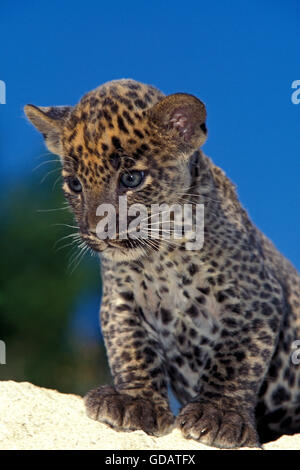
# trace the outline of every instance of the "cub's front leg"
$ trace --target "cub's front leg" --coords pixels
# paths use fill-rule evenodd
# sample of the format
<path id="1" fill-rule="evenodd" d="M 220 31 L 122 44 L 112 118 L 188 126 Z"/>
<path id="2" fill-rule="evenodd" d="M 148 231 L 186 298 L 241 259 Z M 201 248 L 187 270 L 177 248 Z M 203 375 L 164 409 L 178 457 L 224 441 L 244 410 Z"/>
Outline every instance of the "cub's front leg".
<path id="1" fill-rule="evenodd" d="M 281 310 L 273 305 L 257 301 L 248 309 L 241 303 L 235 306 L 227 306 L 220 319 L 219 337 L 211 351 L 211 356 L 208 360 L 198 384 L 198 393 L 191 401 L 182 408 L 177 418 L 177 424 L 186 438 L 191 438 L 213 446 L 224 448 L 259 446 L 259 439 L 256 429 L 255 414 L 258 392 L 267 372 L 277 339 Z"/>
<path id="2" fill-rule="evenodd" d="M 150 338 L 143 325 L 141 312 L 135 303 L 133 293 L 126 288 L 116 293 L 105 288 L 101 310 L 101 323 L 110 367 L 114 382 L 114 386 L 102 386 L 87 393 L 84 399 L 88 416 L 94 419 L 107 424 L 118 430 L 131 431 L 140 429 L 151 435 L 160 435 L 169 431 L 174 421 L 174 417 L 169 409 L 167 387 L 163 365 L 159 353 L 159 346 L 157 342 Z"/>

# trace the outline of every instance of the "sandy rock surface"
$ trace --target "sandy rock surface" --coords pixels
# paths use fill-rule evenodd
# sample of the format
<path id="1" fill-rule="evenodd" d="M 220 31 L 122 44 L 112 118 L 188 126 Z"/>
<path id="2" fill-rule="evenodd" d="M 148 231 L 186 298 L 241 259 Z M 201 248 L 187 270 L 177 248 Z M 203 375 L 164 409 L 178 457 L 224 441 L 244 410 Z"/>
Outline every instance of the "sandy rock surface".
<path id="1" fill-rule="evenodd" d="M 142 431 L 126 433 L 115 431 L 103 424 L 93 421 L 86 416 L 82 398 L 71 394 L 63 394 L 56 391 L 38 387 L 26 382 L 18 383 L 11 381 L 1 381 L 0 386 L 0 449 L 40 449 L 91 449 L 114 450 L 211 450 L 211 448 L 191 440 L 184 439 L 178 430 L 174 430 L 169 434 L 160 438 L 149 436 Z M 300 449 L 300 434 L 292 436 L 284 436 L 276 441 L 266 444 L 263 449 Z"/>

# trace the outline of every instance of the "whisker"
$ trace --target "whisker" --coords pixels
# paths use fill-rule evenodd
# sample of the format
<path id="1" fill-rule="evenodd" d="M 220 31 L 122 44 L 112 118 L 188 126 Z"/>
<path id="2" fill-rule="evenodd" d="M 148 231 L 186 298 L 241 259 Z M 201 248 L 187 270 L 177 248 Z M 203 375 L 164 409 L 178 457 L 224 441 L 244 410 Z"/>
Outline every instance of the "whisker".
<path id="1" fill-rule="evenodd" d="M 51 155 L 54 159 L 54 155 L 49 151 L 47 152 L 45 152 L 40 154 L 35 157 L 37 160 L 42 158 L 46 156 L 47 156 Z"/>
<path id="2" fill-rule="evenodd" d="M 32 171 L 36 171 L 41 167 L 46 164 L 60 162 L 60 160 L 56 159 L 52 159 L 50 160 L 44 161 L 37 165 Z"/>
<path id="3" fill-rule="evenodd" d="M 80 227 L 76 226 L 75 226 L 63 223 L 54 223 L 56 224 L 52 224 L 52 226 L 64 226 L 70 228 L 78 229 Z"/>
<path id="4" fill-rule="evenodd" d="M 82 253 L 83 249 L 87 246 L 86 245 L 84 241 L 77 246 L 77 247 L 79 250 L 79 252 L 75 252 L 70 258 L 67 270 L 70 271 L 71 267 L 75 265 L 77 261 L 80 257 Z"/>
<path id="5" fill-rule="evenodd" d="M 181 238 L 177 239 L 172 239 L 172 241 L 168 238 L 161 237 L 155 238 L 142 238 L 137 240 L 143 240 L 144 243 L 151 241 L 154 243 L 157 242 L 164 242 L 171 245 L 171 244 L 175 246 L 181 246 L 183 241 L 185 241 L 185 237 L 183 235 Z M 147 235 L 146 232 L 145 235 Z"/>
<path id="6" fill-rule="evenodd" d="M 158 217 L 163 214 L 168 213 L 171 211 L 168 209 L 163 211 L 152 213 L 147 215 L 147 217 L 143 218 L 139 223 L 146 221 L 148 221 L 153 217 L 158 216 Z"/>
<path id="7" fill-rule="evenodd" d="M 72 270 L 71 270 L 70 274 L 74 274 L 73 273 L 77 268 L 84 257 L 86 253 L 87 252 L 89 247 L 86 244 L 81 250 L 78 257 L 77 257 L 74 265 Z"/>
<path id="8" fill-rule="evenodd" d="M 61 168 L 56 168 L 56 169 L 49 171 L 42 179 L 40 183 L 41 184 L 43 184 L 50 174 L 54 173 L 58 171 L 61 171 Z"/>
<path id="9" fill-rule="evenodd" d="M 65 207 L 56 208 L 50 209 L 37 209 L 36 213 L 37 212 L 50 212 L 57 211 L 66 210 L 70 208 L 67 206 Z"/>
<path id="10" fill-rule="evenodd" d="M 53 192 L 58 182 L 62 177 L 61 173 L 55 181 L 52 187 L 52 192 Z"/>
<path id="11" fill-rule="evenodd" d="M 54 249 L 58 244 L 59 243 L 64 240 L 73 237 L 71 238 L 75 238 L 76 242 L 77 241 L 81 239 L 81 237 L 79 233 L 71 233 L 71 234 L 64 236 L 58 239 L 55 243 L 53 247 Z"/>
<path id="12" fill-rule="evenodd" d="M 62 246 L 58 247 L 55 251 L 55 253 L 56 253 L 67 247 L 72 246 L 78 243 L 78 240 L 76 239 L 71 242 Z"/>

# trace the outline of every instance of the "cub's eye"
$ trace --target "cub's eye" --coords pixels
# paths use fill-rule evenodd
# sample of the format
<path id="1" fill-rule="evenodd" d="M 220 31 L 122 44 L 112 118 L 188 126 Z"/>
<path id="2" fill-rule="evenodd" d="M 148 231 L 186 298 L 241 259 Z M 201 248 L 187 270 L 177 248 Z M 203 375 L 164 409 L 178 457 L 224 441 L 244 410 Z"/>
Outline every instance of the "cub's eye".
<path id="1" fill-rule="evenodd" d="M 132 188 L 136 187 L 140 185 L 144 179 L 145 175 L 143 171 L 140 171 L 135 170 L 121 174 L 120 179 L 120 181 L 124 187 Z"/>
<path id="2" fill-rule="evenodd" d="M 68 183 L 69 187 L 73 192 L 77 193 L 81 193 L 82 191 L 82 186 L 78 178 L 76 177 L 69 177 L 68 179 Z"/>

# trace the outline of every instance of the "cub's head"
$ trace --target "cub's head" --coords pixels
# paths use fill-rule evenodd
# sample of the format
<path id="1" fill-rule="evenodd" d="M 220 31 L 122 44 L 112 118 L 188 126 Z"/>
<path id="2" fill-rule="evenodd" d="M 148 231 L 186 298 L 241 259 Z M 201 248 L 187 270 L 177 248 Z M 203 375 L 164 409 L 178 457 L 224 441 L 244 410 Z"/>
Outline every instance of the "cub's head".
<path id="1" fill-rule="evenodd" d="M 128 209 L 133 204 L 142 204 L 149 212 L 152 204 L 170 204 L 181 203 L 191 184 L 190 162 L 193 155 L 206 139 L 206 112 L 204 104 L 194 96 L 181 93 L 165 96 L 156 88 L 130 80 L 116 80 L 105 84 L 87 94 L 74 106 L 39 107 L 30 104 L 25 106 L 25 113 L 34 126 L 42 133 L 49 151 L 60 156 L 62 164 L 63 190 L 76 218 L 81 236 L 89 246 L 109 257 L 134 259 L 144 253 L 139 242 L 130 238 L 129 225 L 115 223 L 115 236 L 106 236 L 103 221 L 106 216 L 107 227 L 115 216 L 121 215 L 120 200 L 126 201 Z M 158 240 L 149 245 L 154 249 L 160 245 Z"/>

